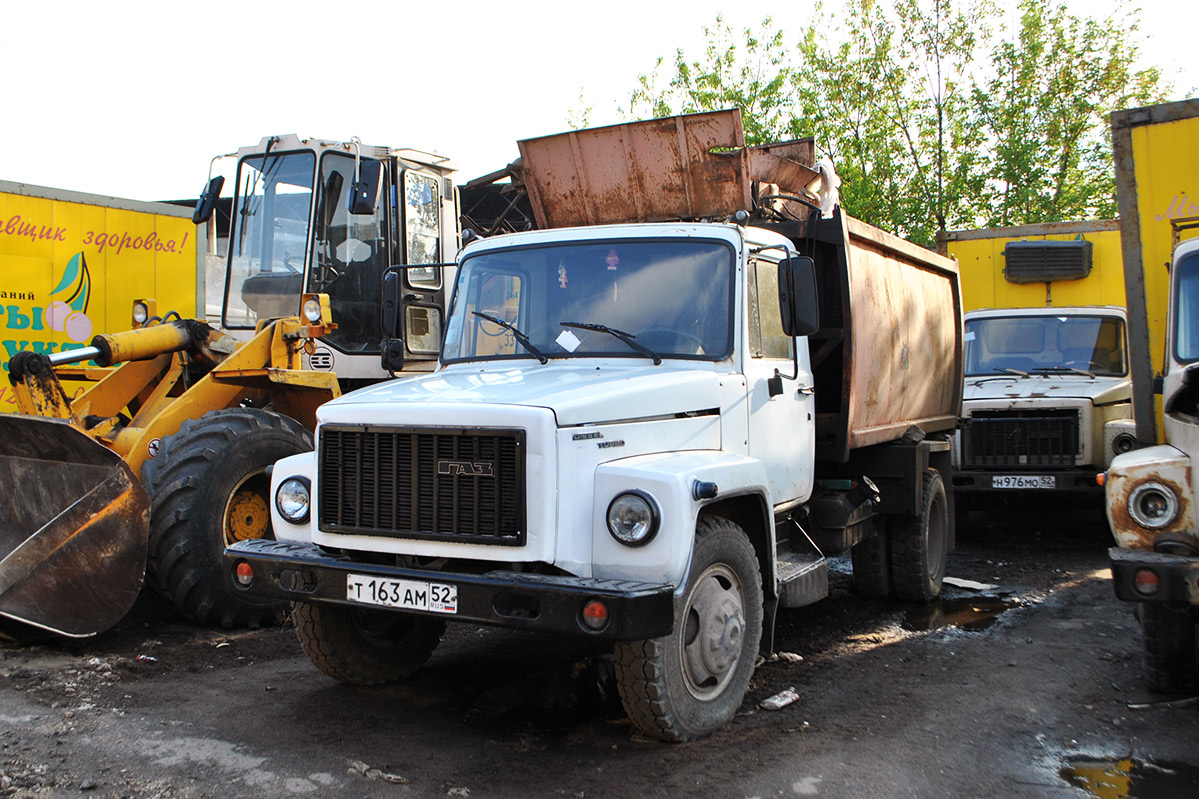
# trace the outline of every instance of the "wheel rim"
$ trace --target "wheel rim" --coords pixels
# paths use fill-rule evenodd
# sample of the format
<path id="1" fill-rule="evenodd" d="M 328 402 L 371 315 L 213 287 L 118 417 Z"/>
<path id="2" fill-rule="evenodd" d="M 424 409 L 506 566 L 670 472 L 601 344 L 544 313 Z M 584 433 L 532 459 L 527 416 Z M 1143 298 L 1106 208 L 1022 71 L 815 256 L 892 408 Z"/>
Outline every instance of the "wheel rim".
<path id="1" fill-rule="evenodd" d="M 226 545 L 243 540 L 267 538 L 271 532 L 269 507 L 266 498 L 267 485 L 265 471 L 246 476 L 231 494 L 223 517 L 224 539 Z"/>
<path id="2" fill-rule="evenodd" d="M 929 517 L 927 521 L 928 539 L 926 550 L 926 560 L 927 572 L 934 581 L 939 580 L 943 570 L 948 547 L 948 520 L 944 505 L 941 501 L 936 501 L 929 507 Z"/>
<path id="3" fill-rule="evenodd" d="M 680 637 L 680 656 L 685 683 L 689 692 L 698 699 L 709 700 L 721 694 L 732 678 L 744 648 L 745 626 L 744 597 L 740 581 L 732 569 L 723 564 L 713 564 L 704 570 L 688 595 L 683 616 L 683 627 Z"/>

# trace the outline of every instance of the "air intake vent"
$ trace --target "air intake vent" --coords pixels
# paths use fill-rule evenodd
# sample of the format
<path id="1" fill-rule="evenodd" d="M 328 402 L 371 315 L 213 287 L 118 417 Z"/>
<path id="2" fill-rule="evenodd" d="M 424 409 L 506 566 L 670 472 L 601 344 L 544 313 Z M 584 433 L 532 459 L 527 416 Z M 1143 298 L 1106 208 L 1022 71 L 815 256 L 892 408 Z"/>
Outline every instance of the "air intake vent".
<path id="1" fill-rule="evenodd" d="M 1031 283 L 1081 279 L 1089 275 L 1092 265 L 1092 242 L 1084 240 L 1069 241 L 1015 241 L 1006 243 L 1004 251 L 1006 280 L 1013 283 Z"/>

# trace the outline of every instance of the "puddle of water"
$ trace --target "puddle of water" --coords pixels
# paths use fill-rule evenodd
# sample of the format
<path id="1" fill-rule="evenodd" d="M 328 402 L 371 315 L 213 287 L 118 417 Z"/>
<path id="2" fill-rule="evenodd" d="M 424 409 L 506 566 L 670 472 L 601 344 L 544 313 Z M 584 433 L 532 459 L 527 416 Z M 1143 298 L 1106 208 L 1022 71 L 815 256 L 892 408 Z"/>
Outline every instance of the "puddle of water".
<path id="1" fill-rule="evenodd" d="M 1144 762 L 1131 758 L 1092 759 L 1088 758 L 1072 758 L 1059 771 L 1059 776 L 1071 785 L 1084 790 L 1097 799 L 1156 799 L 1199 795 L 1199 766 Z"/>
<path id="2" fill-rule="evenodd" d="M 1021 604 L 1019 599 L 1007 597 L 979 597 L 952 599 L 942 599 L 928 605 L 910 608 L 906 613 L 901 624 L 904 629 L 913 632 L 926 632 L 947 627 L 956 627 L 968 631 L 982 631 L 992 626 L 1002 613 Z"/>

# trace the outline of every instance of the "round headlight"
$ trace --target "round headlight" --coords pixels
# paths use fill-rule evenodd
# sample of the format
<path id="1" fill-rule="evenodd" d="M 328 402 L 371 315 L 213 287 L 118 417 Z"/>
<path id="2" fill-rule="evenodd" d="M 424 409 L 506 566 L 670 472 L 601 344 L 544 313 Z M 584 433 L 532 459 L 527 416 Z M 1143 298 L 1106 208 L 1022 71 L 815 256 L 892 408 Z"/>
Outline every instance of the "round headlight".
<path id="1" fill-rule="evenodd" d="M 607 511 L 607 525 L 610 533 L 617 541 L 628 546 L 641 546 L 652 540 L 659 526 L 659 514 L 655 501 L 647 494 L 639 490 L 618 495 L 610 504 Z"/>
<path id="2" fill-rule="evenodd" d="M 307 478 L 299 477 L 292 477 L 282 482 L 277 489 L 275 496 L 275 504 L 278 511 L 287 521 L 297 524 L 303 523 L 308 518 L 310 506 L 310 484 Z"/>
<path id="3" fill-rule="evenodd" d="M 148 306 L 142 302 L 135 302 L 132 311 L 132 317 L 134 322 L 138 325 L 144 325 L 149 317 L 149 313 Z"/>
<path id="4" fill-rule="evenodd" d="M 1135 487 L 1129 496 L 1128 505 L 1129 513 L 1133 520 L 1143 527 L 1150 529 L 1162 528 L 1174 521 L 1178 512 L 1178 498 L 1171 488 L 1156 482 L 1147 482 Z"/>
<path id="5" fill-rule="evenodd" d="M 321 321 L 321 305 L 318 299 L 310 298 L 303 303 L 303 315 L 310 323 L 315 324 Z"/>

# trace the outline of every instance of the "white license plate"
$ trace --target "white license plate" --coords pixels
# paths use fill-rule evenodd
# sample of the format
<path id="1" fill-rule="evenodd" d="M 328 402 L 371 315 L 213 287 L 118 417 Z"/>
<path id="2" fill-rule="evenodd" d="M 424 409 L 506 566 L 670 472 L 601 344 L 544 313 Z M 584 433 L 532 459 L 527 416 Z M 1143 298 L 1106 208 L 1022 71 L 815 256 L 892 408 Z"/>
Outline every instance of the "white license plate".
<path id="1" fill-rule="evenodd" d="M 456 615 L 458 606 L 458 593 L 456 585 L 430 582 L 387 578 L 358 574 L 347 574 L 347 600 L 380 606 L 426 611 Z"/>
<path id="2" fill-rule="evenodd" d="M 1055 477 L 1051 475 L 992 475 L 992 488 L 997 489 L 1056 489 Z"/>

